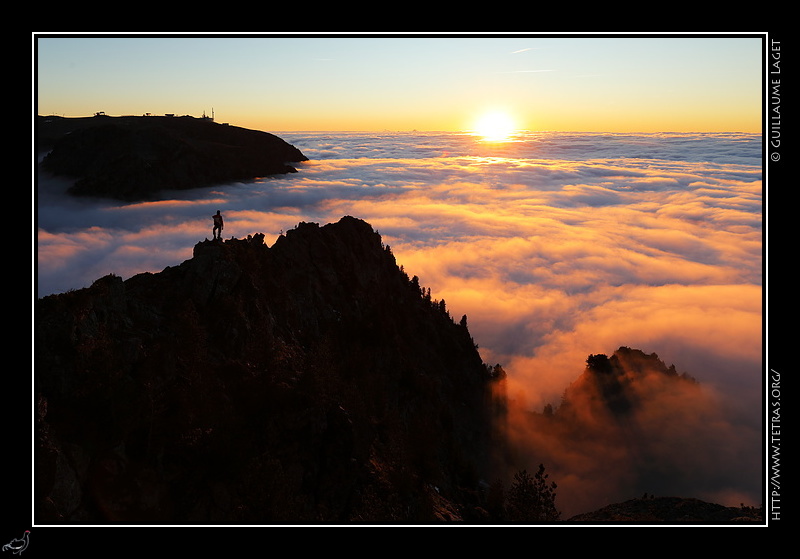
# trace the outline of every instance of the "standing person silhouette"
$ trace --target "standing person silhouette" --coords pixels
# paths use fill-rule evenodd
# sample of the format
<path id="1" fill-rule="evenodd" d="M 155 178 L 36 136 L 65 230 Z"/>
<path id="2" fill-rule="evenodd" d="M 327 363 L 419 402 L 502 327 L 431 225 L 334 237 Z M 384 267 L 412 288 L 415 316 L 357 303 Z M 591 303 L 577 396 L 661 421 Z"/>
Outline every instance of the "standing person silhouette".
<path id="1" fill-rule="evenodd" d="M 221 239 L 221 234 L 223 227 L 223 219 L 218 209 L 216 213 L 212 216 L 214 224 L 213 226 L 212 233 L 213 239 Z"/>

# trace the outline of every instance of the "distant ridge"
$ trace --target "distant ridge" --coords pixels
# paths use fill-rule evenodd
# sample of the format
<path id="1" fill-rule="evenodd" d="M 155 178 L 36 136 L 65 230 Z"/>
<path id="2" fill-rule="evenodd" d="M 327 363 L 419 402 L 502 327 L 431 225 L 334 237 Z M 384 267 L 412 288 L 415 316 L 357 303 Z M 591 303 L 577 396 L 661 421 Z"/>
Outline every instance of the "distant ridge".
<path id="1" fill-rule="evenodd" d="M 763 507 L 729 507 L 692 498 L 645 496 L 606 506 L 590 513 L 580 514 L 567 520 L 572 523 L 609 524 L 627 523 L 648 524 L 758 524 L 763 523 Z"/>
<path id="2" fill-rule="evenodd" d="M 308 160 L 300 150 L 273 134 L 217 123 L 210 120 L 191 117 L 145 116 L 112 117 L 102 115 L 84 118 L 36 117 L 36 144 L 38 152 L 49 151 L 40 166 L 51 174 L 76 179 L 69 191 L 72 195 L 104 197 L 129 201 L 150 199 L 161 190 L 180 190 L 213 185 L 233 181 L 244 181 L 267 175 L 297 172 L 291 163 Z"/>

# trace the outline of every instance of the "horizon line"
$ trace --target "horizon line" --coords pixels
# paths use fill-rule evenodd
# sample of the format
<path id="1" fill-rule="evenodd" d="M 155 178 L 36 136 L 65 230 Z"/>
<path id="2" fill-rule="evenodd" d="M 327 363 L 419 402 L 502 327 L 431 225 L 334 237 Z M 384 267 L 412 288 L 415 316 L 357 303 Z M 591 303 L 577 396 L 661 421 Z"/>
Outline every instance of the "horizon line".
<path id="1" fill-rule="evenodd" d="M 754 131 L 730 129 L 720 130 L 653 130 L 649 131 L 639 130 L 586 129 L 518 129 L 511 133 L 512 137 L 519 134 L 554 133 L 581 134 L 635 134 L 639 135 L 654 134 L 739 134 L 764 135 L 764 130 Z M 475 135 L 481 136 L 476 130 L 467 128 L 459 129 L 421 129 L 417 128 L 405 129 L 379 128 L 366 129 L 344 128 L 316 129 L 304 128 L 277 128 L 269 130 L 282 133 L 441 133 Z M 146 114 L 140 115 L 131 114 L 115 115 L 103 114 L 102 116 L 113 118 L 140 117 L 159 118 L 183 118 L 187 117 L 199 119 L 204 118 L 191 115 Z M 100 115 L 74 115 L 68 116 L 55 113 L 41 114 L 35 116 L 45 118 L 52 117 L 68 119 L 93 118 Z M 214 123 L 246 128 L 247 126 L 229 123 L 218 123 L 210 117 L 204 117 Z M 250 128 L 252 130 L 269 131 L 264 129 Z"/>

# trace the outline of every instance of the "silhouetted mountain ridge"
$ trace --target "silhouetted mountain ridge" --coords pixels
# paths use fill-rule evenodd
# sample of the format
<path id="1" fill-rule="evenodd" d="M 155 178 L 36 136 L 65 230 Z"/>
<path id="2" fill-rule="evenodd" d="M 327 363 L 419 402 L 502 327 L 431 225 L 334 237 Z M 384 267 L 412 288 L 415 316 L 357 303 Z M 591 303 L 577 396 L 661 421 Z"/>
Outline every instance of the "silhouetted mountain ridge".
<path id="1" fill-rule="evenodd" d="M 180 190 L 236 181 L 244 181 L 267 175 L 297 172 L 290 163 L 308 160 L 299 150 L 273 134 L 190 117 L 145 116 L 111 117 L 102 115 L 84 118 L 37 117 L 36 139 L 38 151 L 50 150 L 42 162 L 42 168 L 50 173 L 75 179 L 68 192 L 75 195 L 105 197 L 130 201 L 149 199 L 161 190 Z"/>
<path id="2" fill-rule="evenodd" d="M 37 471 L 36 482 L 38 522 L 99 522 L 110 521 L 202 523 L 359 522 L 429 522 L 481 514 L 475 495 L 480 482 L 488 474 L 491 374 L 480 358 L 465 325 L 454 323 L 441 302 L 429 301 L 415 278 L 409 280 L 377 233 L 363 221 L 347 217 L 332 225 L 302 223 L 268 247 L 260 234 L 240 240 L 204 241 L 195 245 L 193 258 L 159 273 L 143 273 L 124 281 L 113 275 L 99 279 L 89 288 L 38 299 L 36 313 Z"/>

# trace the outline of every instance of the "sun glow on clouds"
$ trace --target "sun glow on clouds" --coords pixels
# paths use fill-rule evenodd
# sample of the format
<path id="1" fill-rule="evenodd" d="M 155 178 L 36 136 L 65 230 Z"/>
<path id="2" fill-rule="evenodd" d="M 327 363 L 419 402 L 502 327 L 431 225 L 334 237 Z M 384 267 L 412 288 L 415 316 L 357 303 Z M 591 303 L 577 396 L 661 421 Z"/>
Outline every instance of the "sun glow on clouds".
<path id="1" fill-rule="evenodd" d="M 485 141 L 492 142 L 504 142 L 510 140 L 514 134 L 518 130 L 518 126 L 512 117 L 507 113 L 502 111 L 496 110 L 484 114 L 476 120 L 473 131 Z"/>
<path id="2" fill-rule="evenodd" d="M 85 286 L 109 272 L 127 277 L 141 271 L 157 271 L 190 258 L 193 244 L 211 236 L 211 214 L 220 209 L 225 216 L 225 238 L 263 232 L 268 243 L 301 221 L 332 222 L 347 214 L 362 218 L 378 230 L 400 263 L 439 299 L 444 298 L 453 316 L 467 315 L 470 330 L 486 363 L 501 363 L 509 374 L 510 392 L 536 410 L 546 403 L 557 404 L 565 387 L 578 376 L 589 353 L 609 353 L 623 345 L 657 353 L 667 363 L 694 376 L 747 412 L 747 421 L 757 425 L 761 354 L 761 265 L 762 259 L 760 137 L 743 135 L 578 136 L 530 134 L 508 144 L 489 144 L 469 135 L 333 134 L 280 134 L 310 157 L 297 174 L 189 192 L 158 203 L 123 205 L 71 201 L 69 213 L 60 209 L 68 201 L 54 193 L 39 199 L 38 278 L 40 295 Z"/>

